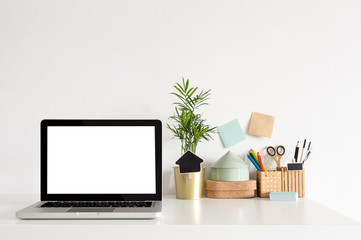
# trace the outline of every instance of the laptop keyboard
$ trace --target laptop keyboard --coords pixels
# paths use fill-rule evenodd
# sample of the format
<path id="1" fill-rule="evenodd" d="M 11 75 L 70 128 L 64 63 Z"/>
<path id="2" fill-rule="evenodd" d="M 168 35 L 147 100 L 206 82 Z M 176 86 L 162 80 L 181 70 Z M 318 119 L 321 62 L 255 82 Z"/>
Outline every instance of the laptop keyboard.
<path id="1" fill-rule="evenodd" d="M 81 207 L 107 207 L 132 208 L 152 207 L 152 202 L 142 201 L 88 201 L 90 202 L 84 201 L 79 202 L 73 201 L 57 201 L 53 202 L 46 202 L 39 207 L 44 208 L 60 208 Z"/>

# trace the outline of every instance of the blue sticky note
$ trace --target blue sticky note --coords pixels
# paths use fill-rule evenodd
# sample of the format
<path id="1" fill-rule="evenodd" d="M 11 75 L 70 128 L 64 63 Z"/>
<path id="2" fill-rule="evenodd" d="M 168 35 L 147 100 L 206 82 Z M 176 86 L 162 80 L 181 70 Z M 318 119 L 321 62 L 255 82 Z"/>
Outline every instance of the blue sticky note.
<path id="1" fill-rule="evenodd" d="M 246 137 L 237 119 L 234 120 L 223 125 L 218 127 L 217 128 L 219 134 L 225 147 L 227 148 L 236 144 L 246 139 Z"/>
<path id="2" fill-rule="evenodd" d="M 298 199 L 298 197 L 297 192 L 271 192 L 269 195 L 271 201 L 297 201 Z"/>

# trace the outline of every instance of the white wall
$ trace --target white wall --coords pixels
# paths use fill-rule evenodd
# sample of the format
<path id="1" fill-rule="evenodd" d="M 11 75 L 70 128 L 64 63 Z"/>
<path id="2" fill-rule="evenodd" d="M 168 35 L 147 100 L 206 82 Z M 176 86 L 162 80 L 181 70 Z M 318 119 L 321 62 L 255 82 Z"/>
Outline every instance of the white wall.
<path id="1" fill-rule="evenodd" d="M 243 157 L 250 147 L 264 152 L 264 146 L 282 144 L 288 149 L 284 161 L 291 159 L 296 142 L 305 138 L 312 140 L 314 149 L 307 167 L 307 196 L 361 221 L 361 210 L 358 204 L 361 194 L 359 190 L 361 161 L 359 155 L 361 128 L 360 101 L 361 57 L 361 2 L 349 0 L 331 1 L 311 0 L 307 1 L 227 0 L 213 1 L 205 0 L 107 1 L 103 0 L 53 1 L 0 0 L 0 194 L 39 194 L 39 121 L 44 118 L 160 118 L 165 125 L 173 111 L 172 85 L 183 76 L 191 79 L 191 83 L 203 89 L 212 89 L 210 106 L 204 108 L 204 116 L 212 125 L 221 125 L 237 117 L 243 128 L 247 129 L 251 112 L 256 111 L 277 116 L 272 140 L 247 135 L 247 140 L 229 149 Z M 164 192 L 174 194 L 172 167 L 180 152 L 180 142 L 171 138 L 171 132 L 164 127 L 163 141 Z M 214 134 L 214 141 L 200 144 L 197 152 L 209 166 L 226 152 L 218 136 Z"/>

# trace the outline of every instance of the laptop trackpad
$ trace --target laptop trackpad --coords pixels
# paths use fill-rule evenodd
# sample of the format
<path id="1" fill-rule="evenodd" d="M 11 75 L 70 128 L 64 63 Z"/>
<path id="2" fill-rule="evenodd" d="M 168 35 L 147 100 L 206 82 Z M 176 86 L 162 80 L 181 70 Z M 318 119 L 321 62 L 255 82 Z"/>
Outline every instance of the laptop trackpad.
<path id="1" fill-rule="evenodd" d="M 66 212 L 113 212 L 114 208 L 84 208 L 86 207 L 78 208 L 75 207 L 70 209 Z"/>

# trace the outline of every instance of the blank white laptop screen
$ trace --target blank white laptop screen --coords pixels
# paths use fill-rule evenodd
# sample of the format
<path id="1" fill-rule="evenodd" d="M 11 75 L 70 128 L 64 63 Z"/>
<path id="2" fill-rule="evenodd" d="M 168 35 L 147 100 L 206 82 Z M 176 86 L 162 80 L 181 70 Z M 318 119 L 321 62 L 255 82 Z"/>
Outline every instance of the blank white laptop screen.
<path id="1" fill-rule="evenodd" d="M 156 193 L 155 145 L 155 126 L 150 126 L 48 126 L 48 136 L 47 157 L 48 161 L 47 190 L 47 194 L 152 194 Z"/>

